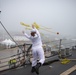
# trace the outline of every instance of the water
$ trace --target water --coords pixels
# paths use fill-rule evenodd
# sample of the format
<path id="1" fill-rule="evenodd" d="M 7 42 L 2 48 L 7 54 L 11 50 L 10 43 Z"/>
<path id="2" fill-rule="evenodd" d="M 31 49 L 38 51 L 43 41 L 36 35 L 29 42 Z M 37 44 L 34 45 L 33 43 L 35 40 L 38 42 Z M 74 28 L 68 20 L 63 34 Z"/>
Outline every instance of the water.
<path id="1" fill-rule="evenodd" d="M 7 49 L 3 50 L 0 50 L 0 59 L 12 56 L 13 55 L 17 54 L 17 50 L 20 48 L 16 47 L 18 48 Z M 68 40 L 62 40 L 61 42 L 62 46 L 63 44 L 66 49 L 67 47 L 70 48 L 71 48 L 71 47 L 76 45 L 76 41 Z M 59 42 L 61 41 L 53 41 L 45 43 L 50 46 L 51 46 L 51 50 L 54 51 L 54 50 L 58 50 L 59 46 Z"/>
<path id="2" fill-rule="evenodd" d="M 0 53 L 0 59 L 12 56 L 16 54 L 17 54 L 17 52 L 18 48 L 13 48 L 15 49 L 9 49 L 1 50 Z"/>

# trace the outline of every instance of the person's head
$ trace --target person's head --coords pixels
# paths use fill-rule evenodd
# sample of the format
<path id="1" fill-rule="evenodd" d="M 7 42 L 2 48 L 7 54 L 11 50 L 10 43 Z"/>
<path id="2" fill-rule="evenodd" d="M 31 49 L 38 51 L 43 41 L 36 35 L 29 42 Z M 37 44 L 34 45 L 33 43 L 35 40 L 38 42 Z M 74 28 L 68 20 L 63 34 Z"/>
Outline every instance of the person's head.
<path id="1" fill-rule="evenodd" d="M 34 28 L 31 32 L 31 36 L 33 36 L 34 37 L 36 33 L 36 30 Z"/>

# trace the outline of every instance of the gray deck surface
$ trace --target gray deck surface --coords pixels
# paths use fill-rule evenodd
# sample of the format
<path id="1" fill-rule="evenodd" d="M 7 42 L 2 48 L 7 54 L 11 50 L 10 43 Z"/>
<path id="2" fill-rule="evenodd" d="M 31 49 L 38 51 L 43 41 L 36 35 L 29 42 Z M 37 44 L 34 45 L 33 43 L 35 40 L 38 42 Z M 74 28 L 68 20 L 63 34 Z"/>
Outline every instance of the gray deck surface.
<path id="1" fill-rule="evenodd" d="M 42 66 L 40 69 L 40 74 L 39 75 L 59 75 L 63 72 L 75 65 L 76 65 L 76 61 L 72 61 L 65 65 L 61 64 L 60 61 L 55 61 L 57 62 L 52 63 L 49 65 Z M 20 67 L 15 69 L 5 71 L 0 73 L 0 75 L 37 75 L 36 73 L 32 73 L 30 72 L 31 70 L 31 65 L 28 65 L 24 67 Z M 75 58 L 76 60 L 76 50 L 74 51 L 72 56 L 69 57 L 71 58 Z M 69 75 L 76 75 L 76 69 L 74 72 Z M 51 66 L 53 67 L 48 67 Z"/>

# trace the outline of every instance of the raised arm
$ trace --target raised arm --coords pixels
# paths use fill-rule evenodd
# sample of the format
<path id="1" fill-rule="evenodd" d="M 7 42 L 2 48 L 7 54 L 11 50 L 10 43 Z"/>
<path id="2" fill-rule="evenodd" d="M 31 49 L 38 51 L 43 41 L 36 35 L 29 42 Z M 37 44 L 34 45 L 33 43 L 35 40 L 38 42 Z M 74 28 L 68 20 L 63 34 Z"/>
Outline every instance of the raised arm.
<path id="1" fill-rule="evenodd" d="M 24 34 L 26 38 L 30 39 L 30 36 L 28 35 L 23 31 L 21 32 Z"/>
<path id="2" fill-rule="evenodd" d="M 36 32 L 40 37 L 40 33 L 39 32 L 33 24 L 32 27 L 32 28 L 36 30 Z"/>

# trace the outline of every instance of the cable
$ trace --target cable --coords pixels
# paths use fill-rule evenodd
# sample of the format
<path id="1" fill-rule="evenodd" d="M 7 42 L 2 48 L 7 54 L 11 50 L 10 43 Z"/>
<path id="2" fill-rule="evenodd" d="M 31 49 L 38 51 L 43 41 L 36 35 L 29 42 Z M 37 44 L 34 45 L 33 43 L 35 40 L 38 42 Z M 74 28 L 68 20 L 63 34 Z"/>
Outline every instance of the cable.
<path id="1" fill-rule="evenodd" d="M 19 48 L 23 51 L 18 45 L 16 42 L 7 30 L 4 26 L 0 20 L 0 23 L 4 29 L 11 38 Z"/>

